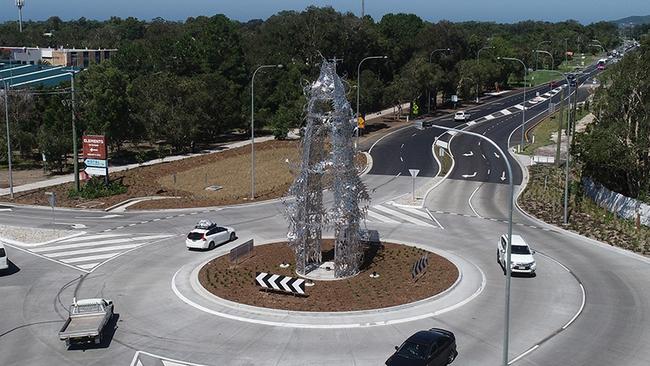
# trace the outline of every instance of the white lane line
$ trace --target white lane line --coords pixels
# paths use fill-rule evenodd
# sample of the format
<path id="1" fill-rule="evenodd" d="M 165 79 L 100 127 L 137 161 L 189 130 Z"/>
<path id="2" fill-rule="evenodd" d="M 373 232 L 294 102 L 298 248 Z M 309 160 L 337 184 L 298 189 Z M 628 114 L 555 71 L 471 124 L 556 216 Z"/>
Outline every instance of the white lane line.
<path id="1" fill-rule="evenodd" d="M 75 263 L 92 261 L 111 258 L 119 254 L 120 253 L 110 253 L 108 254 L 99 255 L 91 256 L 81 257 L 66 259 L 62 259 L 59 261 L 66 263 Z"/>
<path id="2" fill-rule="evenodd" d="M 494 152 L 495 157 L 498 159 L 500 158 L 500 155 L 498 153 Z"/>
<path id="3" fill-rule="evenodd" d="M 494 116 L 490 114 L 490 115 L 485 116 L 484 118 L 487 120 L 491 120 L 497 118 L 495 117 Z"/>
<path id="4" fill-rule="evenodd" d="M 405 145 L 406 144 L 402 143 L 400 148 L 403 149 Z"/>
<path id="5" fill-rule="evenodd" d="M 160 218 L 156 218 L 152 220 L 152 221 L 156 222 L 162 220 Z"/>
<path id="6" fill-rule="evenodd" d="M 582 300 L 581 305 L 578 311 L 574 316 L 574 317 L 567 322 L 562 328 L 564 330 L 573 323 L 582 312 L 585 306 L 586 300 L 586 293 L 583 285 L 580 282 L 580 286 L 582 294 Z"/>
<path id="7" fill-rule="evenodd" d="M 136 226 L 135 225 L 137 224 L 133 223 L 128 225 L 130 227 Z"/>
<path id="8" fill-rule="evenodd" d="M 535 350 L 539 347 L 539 345 L 535 345 L 517 357 L 507 363 L 510 365 L 516 362 L 527 355 Z"/>
<path id="9" fill-rule="evenodd" d="M 488 175 L 490 175 L 491 171 L 491 169 L 488 169 L 487 172 Z"/>
<path id="10" fill-rule="evenodd" d="M 83 241 L 96 239 L 100 239 L 112 237 L 114 237 L 125 236 L 129 234 L 101 234 L 97 235 L 94 235 L 77 237 L 69 239 L 59 241 L 56 243 L 67 243 Z"/>
<path id="11" fill-rule="evenodd" d="M 425 209 L 429 215 L 431 219 L 435 221 L 436 223 L 440 228 L 440 229 L 444 230 L 444 228 L 431 212 L 430 213 L 429 209 L 425 208 Z"/>
<path id="12" fill-rule="evenodd" d="M 114 251 L 112 252 L 128 249 L 134 248 L 143 244 L 141 243 L 134 244 L 122 245 L 118 246 L 102 247 L 90 249 L 85 249 L 81 250 L 60 252 L 48 254 L 43 254 L 51 258 L 57 258 L 62 257 L 73 256 L 83 254 L 89 254 L 96 253 Z"/>
<path id="13" fill-rule="evenodd" d="M 101 263 L 99 262 L 95 262 L 97 263 L 93 263 L 87 264 L 78 265 L 76 266 L 86 270 L 91 269 L 95 267 Z"/>
<path id="14" fill-rule="evenodd" d="M 474 173 L 470 175 L 464 174 L 466 175 L 462 175 L 463 178 L 471 178 L 476 177 L 477 173 L 478 172 L 474 172 Z"/>
<path id="15" fill-rule="evenodd" d="M 413 137 L 417 135 L 417 133 L 414 133 L 410 136 Z"/>
<path id="16" fill-rule="evenodd" d="M 403 162 L 404 161 L 402 157 L 400 155 L 400 161 Z"/>
<path id="17" fill-rule="evenodd" d="M 475 209 L 472 204 L 472 199 L 474 196 L 482 186 L 482 184 L 476 188 L 470 196 L 468 200 L 468 203 L 471 209 L 478 218 L 483 218 Z"/>
<path id="18" fill-rule="evenodd" d="M 507 109 L 504 109 L 500 111 L 501 113 L 505 115 L 509 115 L 513 113 L 511 112 Z"/>
<path id="19" fill-rule="evenodd" d="M 483 154 L 482 153 L 482 158 L 485 160 L 487 160 L 486 156 Z"/>
<path id="20" fill-rule="evenodd" d="M 520 110 L 523 110 L 524 109 L 523 105 L 519 104 L 515 105 L 514 107 Z"/>
<path id="21" fill-rule="evenodd" d="M 382 215 L 374 212 L 375 211 L 368 210 L 368 215 L 382 222 L 388 223 L 399 224 L 401 223 L 397 221 Z"/>
<path id="22" fill-rule="evenodd" d="M 414 224 L 422 226 L 432 226 L 432 223 L 423 221 L 419 219 L 413 217 L 402 213 L 398 211 L 393 210 L 383 206 L 375 206 L 374 208 L 377 210 L 381 211 L 390 215 L 407 221 Z"/>

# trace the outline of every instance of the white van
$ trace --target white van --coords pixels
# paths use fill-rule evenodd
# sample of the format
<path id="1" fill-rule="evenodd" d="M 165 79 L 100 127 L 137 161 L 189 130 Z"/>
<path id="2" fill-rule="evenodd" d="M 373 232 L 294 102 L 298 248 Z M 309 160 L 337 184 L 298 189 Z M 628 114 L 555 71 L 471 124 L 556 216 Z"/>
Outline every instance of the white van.
<path id="1" fill-rule="evenodd" d="M 8 261 L 5 248 L 1 241 L 0 243 L 0 270 L 8 269 Z"/>

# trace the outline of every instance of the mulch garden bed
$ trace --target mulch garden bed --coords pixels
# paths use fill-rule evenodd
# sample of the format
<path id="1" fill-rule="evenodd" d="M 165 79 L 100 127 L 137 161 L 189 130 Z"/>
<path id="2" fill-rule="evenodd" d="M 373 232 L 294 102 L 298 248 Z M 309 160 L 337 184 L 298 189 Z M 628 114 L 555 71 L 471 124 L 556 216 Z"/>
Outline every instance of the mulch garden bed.
<path id="1" fill-rule="evenodd" d="M 254 282 L 255 272 L 266 272 L 281 275 L 296 277 L 294 254 L 286 242 L 255 246 L 254 256 L 236 265 L 230 262 L 227 255 L 215 259 L 206 264 L 199 272 L 199 282 L 210 292 L 222 298 L 232 301 L 255 306 L 296 311 L 337 312 L 376 309 L 404 304 L 431 297 L 449 288 L 457 280 L 459 273 L 455 265 L 446 259 L 433 253 L 413 247 L 391 243 L 384 243 L 366 246 L 361 272 L 356 276 L 347 279 L 332 281 L 316 281 L 314 286 L 306 288 L 307 297 L 263 291 Z M 428 253 L 428 270 L 416 281 L 412 281 L 411 270 L 413 265 L 424 253 Z M 323 261 L 333 260 L 333 240 L 323 240 Z M 290 263 L 289 268 L 279 268 L 282 262 Z M 375 271 L 381 276 L 375 279 L 369 276 Z"/>

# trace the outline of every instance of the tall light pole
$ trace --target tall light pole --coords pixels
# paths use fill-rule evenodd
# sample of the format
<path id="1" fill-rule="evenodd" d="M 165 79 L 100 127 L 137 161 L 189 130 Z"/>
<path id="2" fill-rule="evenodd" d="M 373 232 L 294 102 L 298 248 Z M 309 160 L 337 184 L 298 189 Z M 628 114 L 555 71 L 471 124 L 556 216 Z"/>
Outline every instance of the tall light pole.
<path id="1" fill-rule="evenodd" d="M 365 15 L 365 1 L 363 0 L 361 0 L 361 17 L 362 19 Z"/>
<path id="2" fill-rule="evenodd" d="M 254 82 L 257 72 L 263 69 L 268 68 L 281 68 L 284 66 L 280 64 L 274 65 L 263 65 L 258 67 L 254 72 L 252 76 L 251 83 L 251 200 L 254 200 L 255 196 L 255 160 L 254 137 Z"/>
<path id="3" fill-rule="evenodd" d="M 517 58 L 503 57 L 498 57 L 499 60 L 504 60 L 520 62 L 524 69 L 524 84 L 523 101 L 522 105 L 523 107 L 522 112 L 521 135 L 520 147 L 520 151 L 523 151 L 524 147 L 525 121 L 526 121 L 525 117 L 526 111 L 526 95 L 527 75 L 527 71 L 528 71 L 527 67 L 523 61 Z"/>
<path id="4" fill-rule="evenodd" d="M 565 67 L 568 67 L 568 38 L 565 38 Z"/>
<path id="5" fill-rule="evenodd" d="M 508 201 L 508 211 L 509 209 L 507 236 L 506 259 L 505 265 L 506 269 L 505 298 L 504 336 L 503 337 L 503 351 L 502 366 L 508 366 L 509 329 L 510 315 L 511 270 L 511 249 L 513 225 L 514 186 L 512 168 L 507 156 L 499 146 L 492 140 L 483 135 L 465 130 L 461 130 L 444 126 L 436 125 L 431 125 L 431 127 L 454 132 L 473 136 L 488 142 L 497 150 L 504 159 L 507 169 L 508 174 L 510 195 Z"/>
<path id="6" fill-rule="evenodd" d="M 604 47 L 602 45 L 598 44 L 589 44 L 590 47 L 600 47 L 598 48 L 602 49 L 603 53 L 606 53 L 606 51 Z"/>
<path id="7" fill-rule="evenodd" d="M 550 40 L 546 40 L 538 43 L 536 48 L 539 49 L 542 44 L 546 44 L 546 43 L 550 44 L 551 42 Z M 536 54 L 535 65 L 535 70 L 539 69 L 538 68 L 538 59 Z"/>
<path id="8" fill-rule="evenodd" d="M 19 10 L 19 30 L 22 34 L 22 8 L 24 7 L 25 1 L 26 0 L 16 0 L 15 3 Z"/>
<path id="9" fill-rule="evenodd" d="M 72 123 L 73 145 L 73 160 L 75 189 L 78 193 L 80 189 L 79 172 L 78 157 L 77 134 L 76 128 L 75 99 L 75 73 L 71 71 L 70 75 L 71 87 L 71 119 Z M 108 176 L 105 178 L 108 179 Z"/>
<path id="10" fill-rule="evenodd" d="M 556 70 L 546 70 L 544 71 L 556 73 L 564 78 L 567 86 L 569 112 L 567 118 L 567 124 L 566 131 L 567 139 L 566 143 L 567 153 L 567 157 L 565 169 L 564 201 L 563 214 L 563 221 L 564 225 L 568 225 L 568 187 L 569 179 L 570 161 L 570 157 L 569 126 L 571 126 L 571 115 L 570 111 L 571 101 L 571 86 L 567 77 L 564 73 Z M 558 144 L 561 143 L 559 134 L 558 136 Z M 577 98 L 577 92 L 576 92 L 574 98 Z M 576 91 L 577 89 L 577 83 L 576 85 Z"/>
<path id="11" fill-rule="evenodd" d="M 433 63 L 432 62 L 432 57 L 435 53 L 440 52 L 451 52 L 451 49 L 449 48 L 440 48 L 432 51 L 429 56 L 429 64 Z M 428 90 L 428 113 L 432 112 L 431 111 L 430 107 L 431 105 L 431 99 L 430 90 Z M 437 98 L 437 94 L 435 97 Z"/>
<path id="12" fill-rule="evenodd" d="M 533 50 L 533 51 L 537 56 L 539 53 L 543 53 L 549 55 L 552 61 L 551 68 L 552 70 L 554 67 L 554 59 L 553 55 L 549 52 L 544 50 Z"/>
<path id="13" fill-rule="evenodd" d="M 478 70 L 479 62 L 480 52 L 486 49 L 494 49 L 494 47 L 492 46 L 485 46 L 477 51 L 476 64 Z M 480 92 L 479 91 L 480 81 L 480 77 L 477 77 L 476 99 L 476 103 L 479 103 L 479 96 Z"/>
<path id="14" fill-rule="evenodd" d="M 356 113 L 357 123 L 358 125 L 358 120 L 360 116 L 360 91 L 361 87 L 360 80 L 360 72 L 362 63 L 367 60 L 374 59 L 386 59 L 389 57 L 384 55 L 385 56 L 370 56 L 363 59 L 359 62 L 357 70 L 357 84 L 356 107 Z M 359 138 L 359 129 L 357 125 L 356 133 L 356 137 L 355 148 L 359 147 L 358 146 Z"/>
<path id="15" fill-rule="evenodd" d="M 10 194 L 10 198 L 13 199 L 14 197 L 13 181 L 12 168 L 12 155 L 10 134 L 9 119 L 9 102 L 8 95 L 9 91 L 7 83 L 5 79 L 3 78 L 5 109 L 6 129 L 8 157 L 8 174 Z"/>

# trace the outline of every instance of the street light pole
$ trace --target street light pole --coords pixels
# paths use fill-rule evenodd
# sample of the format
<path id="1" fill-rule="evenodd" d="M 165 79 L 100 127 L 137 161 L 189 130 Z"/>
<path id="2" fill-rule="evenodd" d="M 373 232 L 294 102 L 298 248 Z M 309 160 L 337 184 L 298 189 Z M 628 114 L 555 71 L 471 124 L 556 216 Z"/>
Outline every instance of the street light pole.
<path id="1" fill-rule="evenodd" d="M 449 52 L 452 50 L 449 48 L 439 48 L 441 49 L 436 49 L 431 52 L 429 58 L 429 64 L 433 63 L 432 62 L 432 57 L 434 53 L 444 51 Z M 431 99 L 430 90 L 427 90 L 428 98 L 428 109 L 427 113 L 431 113 L 431 108 L 430 110 L 431 103 Z M 437 94 L 435 97 L 437 98 Z"/>
<path id="2" fill-rule="evenodd" d="M 75 188 L 78 193 L 80 189 L 79 173 L 78 156 L 77 135 L 76 126 L 75 103 L 75 89 L 74 72 L 70 73 L 71 81 L 71 119 L 72 123 L 73 145 L 73 158 L 74 176 Z M 105 178 L 108 179 L 108 176 Z"/>
<path id="3" fill-rule="evenodd" d="M 476 64 L 478 69 L 479 63 L 480 52 L 486 49 L 494 49 L 494 47 L 492 46 L 485 46 L 477 51 Z M 480 95 L 479 89 L 480 83 L 480 79 L 478 76 L 477 79 L 476 98 L 476 102 L 478 105 L 479 101 L 479 93 Z"/>
<path id="4" fill-rule="evenodd" d="M 522 112 L 521 135 L 520 145 L 519 152 L 523 151 L 524 147 L 525 122 L 526 121 L 525 117 L 526 111 L 526 100 L 527 78 L 527 67 L 523 61 L 517 58 L 503 57 L 499 57 L 498 59 L 513 61 L 520 62 L 524 69 L 524 82 L 523 101 L 522 105 L 523 107 Z"/>
<path id="5" fill-rule="evenodd" d="M 9 103 L 8 94 L 9 92 L 6 80 L 3 78 L 4 91 L 5 107 L 6 129 L 7 149 L 8 153 L 7 158 L 8 156 L 8 175 L 10 194 L 10 198 L 13 199 L 14 197 L 13 181 L 12 168 L 12 155 L 10 134 L 9 119 Z"/>
<path id="6" fill-rule="evenodd" d="M 473 136 L 488 142 L 499 152 L 504 159 L 506 164 L 509 180 L 509 184 L 510 196 L 508 200 L 508 211 L 509 209 L 506 255 L 506 261 L 505 265 L 506 269 L 505 300 L 505 307 L 504 328 L 502 366 L 508 366 L 509 331 L 510 315 L 511 272 L 511 251 L 513 224 L 514 187 L 512 168 L 507 156 L 499 146 L 492 140 L 483 135 L 468 131 L 437 125 L 432 125 L 431 127 Z"/>
<path id="7" fill-rule="evenodd" d="M 254 136 L 254 83 L 255 77 L 258 71 L 262 69 L 269 68 L 282 68 L 284 65 L 279 64 L 275 65 L 263 65 L 258 67 L 254 72 L 252 76 L 251 83 L 251 200 L 254 200 L 255 196 L 255 159 Z"/>
<path id="8" fill-rule="evenodd" d="M 551 71 L 554 67 L 554 59 L 553 55 L 549 52 L 544 50 L 533 50 L 536 54 L 543 53 L 549 55 L 552 61 L 551 67 Z"/>
<path id="9" fill-rule="evenodd" d="M 358 120 L 360 116 L 360 91 L 361 87 L 360 80 L 360 71 L 362 63 L 367 60 L 374 59 L 386 59 L 389 57 L 384 55 L 385 56 L 370 56 L 363 59 L 359 62 L 357 70 L 357 84 L 356 107 L 356 113 L 357 123 L 356 136 L 355 149 L 358 148 L 359 136 Z"/>
<path id="10" fill-rule="evenodd" d="M 550 45 L 551 41 L 549 40 L 545 40 L 547 41 L 542 41 L 537 44 L 537 49 L 539 49 L 542 44 L 549 43 Z M 538 68 L 538 57 L 536 54 L 535 65 L 535 70 L 539 69 Z"/>

